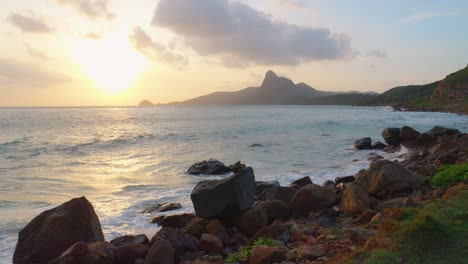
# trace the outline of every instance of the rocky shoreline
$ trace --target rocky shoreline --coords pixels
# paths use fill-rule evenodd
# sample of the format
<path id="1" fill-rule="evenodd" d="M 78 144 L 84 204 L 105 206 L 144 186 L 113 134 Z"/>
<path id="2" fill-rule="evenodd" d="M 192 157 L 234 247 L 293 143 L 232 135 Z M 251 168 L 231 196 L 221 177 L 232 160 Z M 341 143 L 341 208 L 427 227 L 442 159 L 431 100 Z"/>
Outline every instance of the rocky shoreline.
<path id="1" fill-rule="evenodd" d="M 95 264 L 218 263 L 340 263 L 357 259 L 362 252 L 383 248 L 392 250 L 399 248 L 398 242 L 382 231 L 386 226 L 387 221 L 397 219 L 396 208 L 419 208 L 430 202 L 448 199 L 461 190 L 467 190 L 466 181 L 439 188 L 431 186 L 428 180 L 436 174 L 442 165 L 468 164 L 468 134 L 457 130 L 437 126 L 423 134 L 408 126 L 400 128 L 388 128 L 381 133 L 386 144 L 379 142 L 372 144 L 372 139 L 364 138 L 355 142 L 355 149 L 372 149 L 394 152 L 403 146 L 411 150 L 397 161 L 384 159 L 376 153 L 369 157 L 372 162 L 369 168 L 354 175 L 340 178 L 317 185 L 308 177 L 298 179 L 287 186 L 280 186 L 279 181 L 265 182 L 255 181 L 254 169 L 239 163 L 227 166 L 216 160 L 200 162 L 191 167 L 187 173 L 200 174 L 212 174 L 232 172 L 234 174 L 219 180 L 200 181 L 190 194 L 196 213 L 155 217 L 150 221 L 157 224 L 162 228 L 150 239 L 144 235 L 128 235 L 105 242 L 99 220 L 91 204 L 83 197 L 73 199 L 57 207 L 41 213 L 20 231 L 13 259 L 13 264 L 40 263 L 62 264 L 81 263 Z M 179 203 L 152 206 L 151 211 L 166 211 L 180 207 Z"/>

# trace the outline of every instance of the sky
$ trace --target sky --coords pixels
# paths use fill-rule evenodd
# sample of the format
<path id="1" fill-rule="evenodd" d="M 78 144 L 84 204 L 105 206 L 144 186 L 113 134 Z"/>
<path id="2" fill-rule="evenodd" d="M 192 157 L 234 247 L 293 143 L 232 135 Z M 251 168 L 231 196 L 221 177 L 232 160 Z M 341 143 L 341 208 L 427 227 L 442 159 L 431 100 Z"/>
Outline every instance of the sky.
<path id="1" fill-rule="evenodd" d="M 468 65 L 468 35 L 464 29 L 468 22 L 468 1 L 408 0 L 381 1 L 371 0 L 350 1 L 338 0 L 116 0 L 1 0 L 0 22 L 0 106 L 76 106 L 135 105 L 144 98 L 156 103 L 165 103 L 184 100 L 216 91 L 235 91 L 251 86 L 259 86 L 268 69 L 297 83 L 304 82 L 317 89 L 331 91 L 366 91 L 382 92 L 396 86 L 411 84 L 423 84 L 438 80 Z"/>

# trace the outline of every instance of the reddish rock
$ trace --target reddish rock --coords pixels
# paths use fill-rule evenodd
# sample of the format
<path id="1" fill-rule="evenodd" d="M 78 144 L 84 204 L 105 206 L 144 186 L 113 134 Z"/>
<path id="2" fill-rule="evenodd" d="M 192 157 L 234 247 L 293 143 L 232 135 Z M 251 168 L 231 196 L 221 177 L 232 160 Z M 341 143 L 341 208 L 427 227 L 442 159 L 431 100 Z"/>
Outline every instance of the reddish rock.
<path id="1" fill-rule="evenodd" d="M 373 217 L 377 214 L 379 214 L 375 211 L 370 209 L 367 209 L 362 212 L 362 214 L 353 222 L 358 225 L 363 225 L 369 223 Z"/>
<path id="2" fill-rule="evenodd" d="M 189 234 L 199 239 L 203 233 L 206 233 L 206 228 L 207 224 L 212 220 L 208 219 L 204 219 L 196 217 L 189 221 L 182 229 L 183 233 Z"/>
<path id="3" fill-rule="evenodd" d="M 376 233 L 376 231 L 363 228 L 359 227 L 355 227 L 355 228 L 346 229 L 345 232 L 345 237 L 349 238 L 353 243 L 359 244 L 363 244 L 371 237 Z"/>
<path id="4" fill-rule="evenodd" d="M 151 223 L 155 223 L 162 227 L 181 228 L 182 228 L 187 225 L 188 221 L 189 222 L 196 217 L 194 214 L 189 214 L 185 213 L 185 214 L 174 215 L 160 216 L 155 217 L 148 221 Z"/>
<path id="5" fill-rule="evenodd" d="M 248 237 L 252 236 L 262 228 L 268 225 L 278 218 L 287 218 L 290 214 L 290 210 L 289 206 L 285 203 L 281 201 L 277 200 L 272 200 L 270 201 L 265 201 L 260 203 L 256 206 L 248 210 L 241 215 L 236 221 L 236 227 L 243 233 Z"/>
<path id="6" fill-rule="evenodd" d="M 259 246 L 254 246 L 251 251 L 251 255 L 249 258 L 249 264 L 261 264 L 280 263 L 286 259 L 288 251 L 288 249 L 284 247 L 278 246 L 274 247 L 270 247 L 261 245 Z"/>
<path id="7" fill-rule="evenodd" d="M 355 184 L 348 188 L 342 193 L 340 205 L 341 210 L 345 213 L 352 214 L 357 214 L 362 212 L 370 207 L 370 202 L 369 195 L 366 189 L 365 189 L 359 185 Z"/>
<path id="8" fill-rule="evenodd" d="M 167 202 L 165 203 L 160 203 L 152 205 L 143 210 L 142 213 L 164 212 L 172 211 L 173 210 L 177 210 L 182 208 L 182 205 L 179 203 L 171 203 Z"/>
<path id="9" fill-rule="evenodd" d="M 204 234 L 201 236 L 200 243 L 200 249 L 207 252 L 212 253 L 221 253 L 223 248 L 223 242 L 217 236 L 210 234 Z"/>
<path id="10" fill-rule="evenodd" d="M 119 237 L 116 238 L 110 241 L 110 243 L 118 247 L 121 246 L 136 245 L 140 244 L 142 245 L 146 245 L 149 243 L 149 239 L 148 238 L 145 234 L 140 234 L 142 235 L 135 235 L 137 236 L 131 235 L 127 235 Z"/>
<path id="11" fill-rule="evenodd" d="M 220 220 L 214 219 L 215 220 L 211 220 L 206 226 L 206 232 L 209 234 L 215 235 L 216 236 L 222 240 L 224 244 L 228 244 L 230 239 L 229 235 L 226 230 L 224 226 L 221 222 Z"/>
<path id="12" fill-rule="evenodd" d="M 118 259 L 117 251 L 117 247 L 107 242 L 98 242 L 87 244 L 83 241 L 79 241 L 73 245 L 59 256 L 53 260 L 47 263 L 52 264 L 109 264 L 120 263 Z"/>
<path id="13" fill-rule="evenodd" d="M 138 259 L 143 258 L 147 255 L 148 249 L 148 245 L 138 244 L 132 244 L 134 245 L 129 245 L 121 246 L 117 247 L 116 252 L 118 263 L 119 264 L 132 264 Z"/>
<path id="14" fill-rule="evenodd" d="M 303 245 L 297 249 L 297 256 L 298 260 L 314 260 L 320 257 L 322 257 L 326 255 L 326 251 L 321 248 L 317 246 L 309 245 Z"/>
<path id="15" fill-rule="evenodd" d="M 47 262 L 55 258 L 77 242 L 82 241 L 89 243 L 94 242 L 104 241 L 104 238 L 99 221 L 93 207 L 85 197 L 81 197 L 69 201 L 55 208 L 45 211 L 36 217 L 19 232 L 17 245 L 14 253 L 13 260 L 14 264 Z"/>
<path id="16" fill-rule="evenodd" d="M 184 233 L 180 230 L 171 228 L 163 227 L 153 237 L 150 243 L 151 246 L 155 241 L 162 240 L 166 240 L 170 242 L 175 251 L 175 256 L 182 256 L 185 252 L 190 251 L 198 251 L 199 247 L 199 241 L 194 237 L 188 234 Z"/>
<path id="17" fill-rule="evenodd" d="M 322 210 L 330 207 L 337 202 L 337 196 L 334 190 L 317 185 L 312 184 L 301 188 L 293 197 L 290 203 L 293 215 L 299 216 L 303 216 L 307 217 L 311 212 L 318 212 Z"/>
<path id="18" fill-rule="evenodd" d="M 170 242 L 166 240 L 158 240 L 153 243 L 153 244 L 149 250 L 144 262 L 144 264 L 171 264 L 175 263 L 175 251 Z"/>
<path id="19" fill-rule="evenodd" d="M 281 240 L 281 236 L 288 233 L 289 232 L 289 228 L 287 224 L 277 221 L 272 224 L 259 230 L 255 235 L 250 238 L 247 242 L 248 245 L 253 245 L 254 241 L 261 237 L 267 237 L 272 238 L 276 240 Z"/>

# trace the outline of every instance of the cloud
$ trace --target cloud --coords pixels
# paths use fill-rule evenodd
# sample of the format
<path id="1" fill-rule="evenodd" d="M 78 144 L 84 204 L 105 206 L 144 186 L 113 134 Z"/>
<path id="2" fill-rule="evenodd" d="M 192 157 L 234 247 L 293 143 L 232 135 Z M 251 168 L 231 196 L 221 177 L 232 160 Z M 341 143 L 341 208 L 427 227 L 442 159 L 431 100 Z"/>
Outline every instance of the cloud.
<path id="1" fill-rule="evenodd" d="M 165 62 L 176 66 L 180 68 L 185 66 L 188 62 L 186 58 L 183 56 L 174 52 L 170 49 L 175 46 L 172 44 L 168 47 L 163 44 L 153 41 L 149 35 L 145 31 L 139 27 L 136 27 L 130 34 L 129 38 L 135 48 L 140 52 L 152 60 L 156 62 Z"/>
<path id="2" fill-rule="evenodd" d="M 468 12 L 454 12 L 434 13 L 429 12 L 427 13 L 420 13 L 409 16 L 400 20 L 401 23 L 406 24 L 413 23 L 429 19 L 441 17 L 446 17 L 463 16 L 467 16 Z"/>
<path id="3" fill-rule="evenodd" d="M 285 6 L 291 7 L 299 9 L 307 9 L 307 7 L 304 1 L 296 0 L 279 0 L 279 4 Z"/>
<path id="4" fill-rule="evenodd" d="M 388 56 L 387 52 L 384 50 L 380 50 L 374 49 L 376 50 L 372 50 L 366 53 L 366 56 L 370 57 L 381 58 L 387 58 Z"/>
<path id="5" fill-rule="evenodd" d="M 94 19 L 101 18 L 112 19 L 116 16 L 109 10 L 108 4 L 109 0 L 56 0 L 62 4 L 67 4 L 73 7 L 83 14 L 90 18 Z"/>
<path id="6" fill-rule="evenodd" d="M 102 38 L 102 34 L 95 32 L 87 32 L 89 33 L 82 34 L 81 37 L 94 40 L 98 40 Z"/>
<path id="7" fill-rule="evenodd" d="M 49 72 L 39 67 L 32 66 L 31 64 L 21 63 L 17 61 L 13 60 L 5 59 L 0 59 L 0 86 L 7 88 L 45 88 L 49 86 L 54 85 L 61 84 L 71 80 L 70 78 L 61 74 L 57 73 Z"/>
<path id="8" fill-rule="evenodd" d="M 24 32 L 35 33 L 48 33 L 52 32 L 52 30 L 42 19 L 31 17 L 26 16 L 15 13 L 13 13 L 8 16 L 7 20 L 13 25 L 17 27 L 22 31 Z"/>
<path id="9" fill-rule="evenodd" d="M 52 60 L 52 58 L 43 52 L 34 48 L 30 45 L 28 43 L 24 43 L 24 44 L 29 55 L 33 58 L 38 59 L 43 61 Z"/>
<path id="10" fill-rule="evenodd" d="M 199 54 L 205 56 L 216 56 L 222 58 L 236 58 L 243 61 L 263 65 L 297 65 L 304 62 L 326 60 L 340 60 L 349 58 L 354 55 L 351 46 L 350 38 L 344 35 L 330 33 L 328 28 L 321 28 L 303 27 L 275 20 L 266 14 L 256 10 L 242 3 L 226 0 L 161 0 L 155 11 L 152 24 L 156 26 L 164 27 L 185 38 L 186 44 L 190 46 Z"/>

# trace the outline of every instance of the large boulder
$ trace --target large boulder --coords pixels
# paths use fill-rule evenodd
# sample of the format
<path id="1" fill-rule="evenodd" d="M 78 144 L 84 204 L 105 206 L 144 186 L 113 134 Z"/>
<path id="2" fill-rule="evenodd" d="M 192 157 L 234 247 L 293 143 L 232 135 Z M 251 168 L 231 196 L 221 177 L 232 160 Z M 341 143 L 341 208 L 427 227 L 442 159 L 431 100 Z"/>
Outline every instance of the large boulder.
<path id="1" fill-rule="evenodd" d="M 169 241 L 165 240 L 157 240 L 159 241 L 155 241 L 149 250 L 144 262 L 144 264 L 173 264 L 175 261 L 175 251 L 173 247 Z"/>
<path id="2" fill-rule="evenodd" d="M 193 252 L 198 251 L 199 247 L 199 240 L 191 235 L 185 233 L 178 229 L 163 227 L 155 234 L 151 240 L 150 244 L 152 248 L 158 240 L 167 240 L 171 244 L 175 251 L 175 256 L 182 256 L 186 251 Z"/>
<path id="3" fill-rule="evenodd" d="M 107 242 L 97 242 L 88 244 L 83 241 L 79 241 L 71 246 L 56 258 L 46 263 L 53 264 L 79 264 L 83 263 L 90 264 L 110 264 L 119 263 L 117 247 Z M 30 263 L 38 263 L 36 262 L 27 262 Z"/>
<path id="4" fill-rule="evenodd" d="M 191 166 L 187 171 L 188 174 L 195 175 L 205 174 L 208 175 L 217 175 L 227 173 L 232 171 L 232 169 L 228 167 L 223 163 L 215 159 L 210 159 L 207 161 L 203 160 L 205 161 L 198 162 Z"/>
<path id="5" fill-rule="evenodd" d="M 372 141 L 370 137 L 367 137 L 360 139 L 354 142 L 354 145 L 353 145 L 356 149 L 361 150 L 372 149 Z"/>
<path id="6" fill-rule="evenodd" d="M 368 170 L 361 178 L 357 180 L 365 189 L 366 185 L 369 193 L 375 197 L 380 198 L 386 198 L 405 193 L 411 192 L 416 187 L 423 183 L 425 179 L 424 176 L 419 175 L 412 172 L 398 164 L 387 160 L 382 160 L 371 164 L 370 168 Z"/>
<path id="7" fill-rule="evenodd" d="M 260 194 L 258 196 L 259 199 L 264 201 L 271 200 L 280 200 L 288 204 L 297 191 L 299 187 L 298 185 L 292 185 L 288 187 L 284 186 L 276 186 L 268 189 L 264 191 Z"/>
<path id="8" fill-rule="evenodd" d="M 135 235 L 127 235 L 115 238 L 109 242 L 115 246 L 122 247 L 120 246 L 139 245 L 146 245 L 150 242 L 149 241 L 148 237 L 144 234 L 133 236 Z"/>
<path id="9" fill-rule="evenodd" d="M 186 213 L 185 214 L 175 215 L 156 216 L 148 221 L 150 223 L 155 223 L 162 227 L 182 228 L 187 225 L 190 221 L 196 217 L 194 214 L 190 214 Z"/>
<path id="10" fill-rule="evenodd" d="M 303 187 L 310 184 L 314 184 L 313 183 L 310 177 L 309 176 L 305 176 L 305 177 L 300 178 L 294 181 L 289 185 L 292 186 L 296 185 L 300 187 Z"/>
<path id="11" fill-rule="evenodd" d="M 77 242 L 82 241 L 87 243 L 104 241 L 104 237 L 99 220 L 95 212 L 93 207 L 85 197 L 73 199 L 57 207 L 43 212 L 35 218 L 19 232 L 17 245 L 14 253 L 13 260 L 13 264 L 32 263 L 40 263 L 49 261 L 55 258 Z"/>
<path id="12" fill-rule="evenodd" d="M 318 212 L 322 210 L 330 207 L 337 202 L 337 196 L 334 190 L 314 184 L 310 184 L 298 190 L 292 199 L 291 198 L 290 204 L 293 214 L 297 216 L 308 216 L 310 212 Z"/>
<path id="13" fill-rule="evenodd" d="M 272 188 L 279 188 L 280 186 L 279 182 L 276 180 L 272 181 L 267 181 L 269 182 L 261 181 L 256 181 L 256 193 L 257 197 L 259 195 L 266 190 Z"/>
<path id="14" fill-rule="evenodd" d="M 221 180 L 200 181 L 193 190 L 191 194 L 191 199 L 193 203 L 196 214 L 202 218 L 221 218 L 239 215 L 244 211 L 252 206 L 254 200 L 256 188 L 255 178 L 253 170 L 251 167 L 247 167 L 237 174 L 231 176 Z"/>
<path id="15" fill-rule="evenodd" d="M 143 210 L 142 213 L 156 213 L 172 211 L 173 210 L 177 210 L 182 208 L 182 205 L 179 203 L 172 203 L 166 202 L 164 203 L 158 203 L 150 206 Z"/>
<path id="16" fill-rule="evenodd" d="M 366 189 L 362 188 L 360 185 L 354 184 L 348 188 L 342 193 L 341 198 L 340 207 L 343 212 L 350 214 L 357 214 L 362 212 L 366 209 L 370 207 L 370 202 L 369 195 Z"/>
<path id="17" fill-rule="evenodd" d="M 394 146 L 399 145 L 401 141 L 400 134 L 400 129 L 398 128 L 387 128 L 382 132 L 382 136 L 387 144 Z"/>
<path id="18" fill-rule="evenodd" d="M 432 129 L 425 133 L 433 137 L 447 136 L 456 135 L 460 135 L 461 133 L 459 130 L 455 129 L 446 128 L 441 126 L 434 126 Z"/>
<path id="19" fill-rule="evenodd" d="M 418 138 L 421 134 L 422 133 L 420 133 L 414 129 L 408 126 L 404 126 L 400 128 L 400 138 L 403 140 L 414 140 Z"/>

